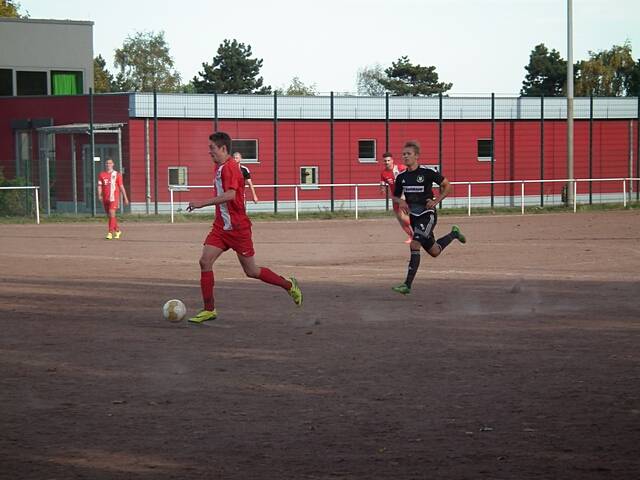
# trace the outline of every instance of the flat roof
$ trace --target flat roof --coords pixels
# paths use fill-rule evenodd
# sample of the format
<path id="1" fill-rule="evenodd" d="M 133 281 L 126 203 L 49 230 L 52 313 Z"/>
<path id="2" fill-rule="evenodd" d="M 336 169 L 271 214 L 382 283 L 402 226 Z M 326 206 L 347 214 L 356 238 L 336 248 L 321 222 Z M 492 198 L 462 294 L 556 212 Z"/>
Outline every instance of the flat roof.
<path id="1" fill-rule="evenodd" d="M 41 127 L 37 129 L 38 132 L 47 133 L 70 134 L 90 134 L 90 124 L 86 123 L 75 123 L 71 124 Z M 125 123 L 94 123 L 94 133 L 117 133 Z"/>
<path id="2" fill-rule="evenodd" d="M 52 24 L 75 25 L 84 25 L 93 26 L 95 22 L 91 21 L 70 20 L 68 19 L 63 20 L 57 19 L 43 19 L 23 18 L 1 17 L 0 22 L 15 23 L 23 23 L 46 24 Z"/>

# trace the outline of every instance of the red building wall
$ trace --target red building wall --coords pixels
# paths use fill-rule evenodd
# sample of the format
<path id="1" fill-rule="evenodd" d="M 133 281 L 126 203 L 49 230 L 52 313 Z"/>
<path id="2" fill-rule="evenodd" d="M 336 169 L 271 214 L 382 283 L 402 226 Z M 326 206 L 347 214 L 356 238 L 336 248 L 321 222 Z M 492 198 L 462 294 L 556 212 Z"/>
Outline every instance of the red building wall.
<path id="1" fill-rule="evenodd" d="M 211 185 L 213 170 L 207 149 L 207 138 L 213 129 L 213 119 L 171 119 L 161 118 L 158 127 L 158 200 L 168 202 L 168 166 L 185 166 L 189 167 L 188 180 L 190 185 Z M 335 154 L 334 179 L 335 183 L 377 183 L 382 165 L 380 158 L 385 149 L 385 121 L 339 120 L 334 123 Z M 320 183 L 330 183 L 330 122 L 325 120 L 279 120 L 278 125 L 278 182 L 283 185 L 300 183 L 299 170 L 301 166 L 318 166 Z M 34 118 L 52 118 L 55 125 L 87 122 L 89 117 L 88 96 L 71 97 L 0 98 L 0 164 L 9 178 L 15 173 L 15 148 L 11 120 Z M 540 122 L 529 120 L 501 120 L 495 122 L 495 180 L 539 179 L 540 175 Z M 482 181 L 490 179 L 491 162 L 477 160 L 477 140 L 491 137 L 491 122 L 484 120 L 448 120 L 443 123 L 443 172 L 451 181 Z M 145 202 L 145 119 L 129 118 L 128 95 L 95 96 L 96 122 L 126 122 L 123 132 L 123 165 L 125 169 L 125 183 L 134 202 Z M 636 142 L 628 129 L 631 123 L 634 136 L 637 129 L 635 120 L 595 120 L 593 124 L 593 177 L 627 177 L 630 141 Z M 270 184 L 274 182 L 274 136 L 272 120 L 235 120 L 221 119 L 218 128 L 227 132 L 235 139 L 258 139 L 259 163 L 249 164 L 255 184 Z M 403 143 L 409 139 L 418 139 L 422 145 L 421 163 L 438 165 L 438 121 L 392 120 L 389 127 L 390 149 L 399 163 Z M 544 178 L 564 178 L 566 174 L 566 121 L 548 119 L 545 123 Z M 69 135 L 57 135 L 56 142 L 58 200 L 70 199 L 71 184 Z M 575 176 L 581 178 L 588 177 L 589 121 L 579 119 L 575 124 Z M 376 139 L 378 162 L 362 164 L 358 159 L 358 143 L 359 139 Z M 328 190 L 300 190 L 301 200 L 328 200 Z M 519 194 L 519 186 L 495 185 L 495 196 Z M 176 201 L 185 201 L 207 194 L 207 191 L 176 192 Z M 594 184 L 593 192 L 620 191 L 620 184 Z M 153 179 L 153 120 L 149 119 L 149 155 Z M 88 143 L 88 136 L 79 136 L 77 148 L 79 169 L 78 176 L 82 176 L 80 157 L 83 144 Z M 380 198 L 378 188 L 361 188 L 362 198 Z M 335 191 L 337 199 L 351 197 L 352 189 L 337 187 Z M 562 184 L 545 184 L 545 194 L 560 193 Z M 268 201 L 273 198 L 273 189 L 258 190 L 261 200 Z M 281 189 L 279 200 L 293 200 L 293 189 Z M 490 186 L 474 186 L 474 195 L 489 195 Z M 527 185 L 527 195 L 540 194 L 539 184 Z M 455 196 L 466 196 L 466 185 L 453 190 Z M 116 144 L 115 135 L 95 141 Z M 33 157 L 37 159 L 37 136 L 34 132 Z M 579 185 L 579 193 L 587 192 L 588 185 Z"/>

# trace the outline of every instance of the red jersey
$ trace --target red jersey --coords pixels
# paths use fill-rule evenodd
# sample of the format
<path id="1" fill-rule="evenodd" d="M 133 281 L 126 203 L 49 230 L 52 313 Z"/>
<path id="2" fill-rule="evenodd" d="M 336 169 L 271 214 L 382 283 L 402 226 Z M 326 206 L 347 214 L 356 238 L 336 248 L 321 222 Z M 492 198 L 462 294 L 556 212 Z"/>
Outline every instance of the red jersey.
<path id="1" fill-rule="evenodd" d="M 400 165 L 394 164 L 392 170 L 388 170 L 385 168 L 381 173 L 381 186 L 388 185 L 391 192 L 394 192 L 395 180 L 398 174 L 406 170 L 406 165 Z"/>
<path id="2" fill-rule="evenodd" d="M 118 172 L 114 170 L 111 173 L 104 171 L 99 174 L 98 183 L 102 188 L 102 198 L 103 202 L 118 202 L 119 198 L 120 190 L 123 184 L 123 176 Z"/>
<path id="3" fill-rule="evenodd" d="M 216 214 L 213 226 L 216 228 L 227 231 L 245 229 L 251 227 L 251 222 L 246 213 L 245 206 L 245 180 L 239 165 L 231 156 L 223 165 L 217 165 L 215 173 L 215 184 L 216 196 L 221 196 L 224 192 L 232 189 L 235 190 L 235 198 L 223 204 L 216 205 Z"/>

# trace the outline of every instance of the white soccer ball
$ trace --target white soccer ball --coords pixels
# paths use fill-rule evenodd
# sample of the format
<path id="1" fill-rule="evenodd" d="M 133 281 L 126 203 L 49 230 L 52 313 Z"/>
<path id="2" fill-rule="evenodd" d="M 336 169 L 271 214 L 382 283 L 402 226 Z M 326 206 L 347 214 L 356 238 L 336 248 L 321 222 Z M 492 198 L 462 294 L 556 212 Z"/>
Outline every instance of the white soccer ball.
<path id="1" fill-rule="evenodd" d="M 170 322 L 179 322 L 183 320 L 186 315 L 186 306 L 181 300 L 173 299 L 166 302 L 163 307 L 163 315 L 165 319 Z"/>

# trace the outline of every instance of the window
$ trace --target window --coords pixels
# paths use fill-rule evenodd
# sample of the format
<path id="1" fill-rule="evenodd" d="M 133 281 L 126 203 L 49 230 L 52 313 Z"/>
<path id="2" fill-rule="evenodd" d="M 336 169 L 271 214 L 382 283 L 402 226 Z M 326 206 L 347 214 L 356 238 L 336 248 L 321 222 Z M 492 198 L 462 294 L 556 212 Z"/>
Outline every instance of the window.
<path id="1" fill-rule="evenodd" d="M 364 139 L 358 141 L 359 159 L 360 162 L 376 162 L 376 140 L 370 139 Z"/>
<path id="2" fill-rule="evenodd" d="M 58 71 L 51 71 L 51 85 L 52 95 L 78 95 L 83 93 L 82 72 Z"/>
<path id="3" fill-rule="evenodd" d="M 300 167 L 300 184 L 302 188 L 309 188 L 307 189 L 317 188 L 318 182 L 318 167 L 314 166 L 312 167 Z"/>
<path id="4" fill-rule="evenodd" d="M 491 161 L 491 151 L 492 143 L 491 139 L 477 139 L 477 157 L 479 161 Z"/>
<path id="5" fill-rule="evenodd" d="M 169 186 L 180 187 L 184 188 L 175 188 L 172 190 L 184 191 L 189 190 L 185 187 L 188 185 L 188 168 L 183 166 L 179 167 L 168 167 L 168 182 Z"/>
<path id="6" fill-rule="evenodd" d="M 13 96 L 13 71 L 10 69 L 0 69 L 0 96 Z"/>
<path id="7" fill-rule="evenodd" d="M 254 139 L 241 139 L 239 140 L 232 140 L 232 149 L 231 153 L 239 152 L 242 156 L 242 161 L 249 163 L 258 163 L 258 141 Z"/>
<path id="8" fill-rule="evenodd" d="M 47 72 L 20 71 L 16 71 L 17 95 L 47 95 L 48 91 L 47 84 Z"/>

